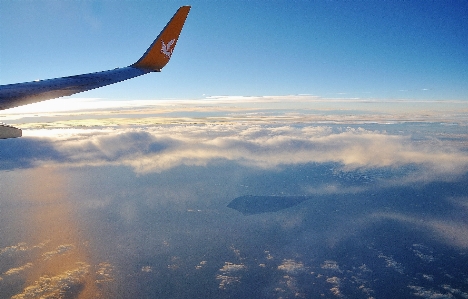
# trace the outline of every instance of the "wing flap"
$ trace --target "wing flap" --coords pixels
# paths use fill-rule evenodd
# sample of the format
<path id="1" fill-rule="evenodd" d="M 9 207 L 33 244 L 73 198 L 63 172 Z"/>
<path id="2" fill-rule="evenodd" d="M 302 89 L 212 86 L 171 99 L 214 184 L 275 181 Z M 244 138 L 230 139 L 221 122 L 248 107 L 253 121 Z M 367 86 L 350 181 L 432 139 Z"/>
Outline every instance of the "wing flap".
<path id="1" fill-rule="evenodd" d="M 14 127 L 3 124 L 0 123 L 0 139 L 13 138 L 21 137 L 22 135 L 22 130 Z"/>

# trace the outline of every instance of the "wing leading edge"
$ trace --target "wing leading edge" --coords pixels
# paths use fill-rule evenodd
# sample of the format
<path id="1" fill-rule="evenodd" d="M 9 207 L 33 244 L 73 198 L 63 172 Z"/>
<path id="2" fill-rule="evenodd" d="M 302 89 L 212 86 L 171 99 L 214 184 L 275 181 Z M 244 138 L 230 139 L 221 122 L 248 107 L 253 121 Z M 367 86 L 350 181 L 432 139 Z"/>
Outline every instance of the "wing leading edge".
<path id="1" fill-rule="evenodd" d="M 0 85 L 0 110 L 6 109 L 50 99 L 66 96 L 112 84 L 143 75 L 152 72 L 160 72 L 163 67 L 169 62 L 181 31 L 190 9 L 190 6 L 181 6 L 145 53 L 138 61 L 129 66 L 106 71 L 92 73 L 38 81 L 5 85 Z M 0 138 L 12 138 L 21 136 L 21 130 L 8 126 L 0 124 Z"/>

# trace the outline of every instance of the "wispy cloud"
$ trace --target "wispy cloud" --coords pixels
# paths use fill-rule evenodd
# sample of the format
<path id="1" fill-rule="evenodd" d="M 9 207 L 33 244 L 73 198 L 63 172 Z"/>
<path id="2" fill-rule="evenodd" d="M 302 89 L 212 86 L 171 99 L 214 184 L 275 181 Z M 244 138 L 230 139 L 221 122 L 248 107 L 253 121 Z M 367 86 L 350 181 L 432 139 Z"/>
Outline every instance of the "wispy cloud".
<path id="1" fill-rule="evenodd" d="M 66 253 L 71 250 L 75 248 L 75 246 L 71 244 L 61 244 L 63 245 L 59 245 L 55 250 L 47 252 L 43 254 L 44 260 L 49 260 L 53 257 L 57 255 L 61 255 Z"/>
<path id="2" fill-rule="evenodd" d="M 459 248 L 468 248 L 468 225 L 461 221 L 451 221 L 447 219 L 428 218 L 424 219 L 420 217 L 413 216 L 400 213 L 374 213 L 369 216 L 369 219 L 378 220 L 389 219 L 403 223 L 425 231 L 433 235 L 436 239 L 445 241 L 446 243 Z"/>

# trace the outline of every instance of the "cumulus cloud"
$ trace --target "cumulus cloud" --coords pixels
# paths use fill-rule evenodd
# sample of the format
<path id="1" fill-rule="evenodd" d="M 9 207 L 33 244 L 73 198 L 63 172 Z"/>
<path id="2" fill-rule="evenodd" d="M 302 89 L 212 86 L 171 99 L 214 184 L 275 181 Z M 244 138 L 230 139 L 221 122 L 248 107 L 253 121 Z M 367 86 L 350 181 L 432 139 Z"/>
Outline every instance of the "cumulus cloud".
<path id="1" fill-rule="evenodd" d="M 245 265 L 241 264 L 236 264 L 228 262 L 225 262 L 225 264 L 219 271 L 223 272 L 224 273 L 229 273 L 236 272 L 240 270 L 242 270 L 246 268 Z"/>
<path id="2" fill-rule="evenodd" d="M 332 289 L 331 287 L 330 292 L 334 295 L 338 297 L 343 297 L 341 290 L 340 291 L 341 282 L 340 278 L 339 278 L 335 276 L 333 277 L 331 277 L 326 280 L 328 283 L 332 284 Z"/>
<path id="3" fill-rule="evenodd" d="M 275 287 L 275 292 L 279 294 L 281 298 L 282 296 L 290 297 L 296 297 L 301 298 L 305 297 L 305 295 L 299 286 L 296 276 L 300 274 L 305 272 L 306 268 L 302 262 L 291 259 L 283 259 L 282 263 L 276 268 L 286 274 L 282 276 L 279 282 L 279 287 Z"/>
<path id="4" fill-rule="evenodd" d="M 408 288 L 412 290 L 414 295 L 420 297 L 429 299 L 436 298 L 444 299 L 448 299 L 457 298 L 453 296 L 455 295 L 453 294 L 458 295 L 463 297 L 464 298 L 468 298 L 468 294 L 460 291 L 461 290 L 454 289 L 449 286 L 445 287 L 446 292 L 440 292 L 436 290 L 422 287 L 421 286 L 409 285 Z"/>
<path id="5" fill-rule="evenodd" d="M 341 166 L 343 171 L 378 168 L 394 168 L 406 165 L 413 165 L 422 171 L 407 174 L 406 181 L 428 180 L 439 178 L 447 179 L 465 173 L 468 169 L 468 155 L 461 145 L 456 146 L 441 139 L 412 140 L 411 136 L 394 135 L 381 131 L 349 127 L 337 128 L 313 125 L 297 127 L 289 125 L 278 125 L 206 124 L 204 125 L 188 125 L 156 126 L 144 128 L 128 128 L 99 132 L 79 133 L 75 135 L 63 136 L 59 139 L 47 138 L 23 138 L 29 147 L 42 154 L 36 156 L 32 153 L 18 153 L 21 167 L 56 164 L 72 166 L 93 165 L 123 165 L 131 167 L 137 173 L 161 172 L 181 165 L 204 166 L 219 160 L 232 161 L 246 166 L 269 169 L 287 165 L 306 163 L 335 163 Z M 325 192 L 332 192 L 329 187 Z"/>
<path id="6" fill-rule="evenodd" d="M 99 285 L 110 282 L 114 281 L 114 274 L 115 270 L 113 265 L 108 262 L 102 262 L 97 265 L 96 276 L 96 280 L 95 282 Z"/>
<path id="7" fill-rule="evenodd" d="M 12 297 L 12 299 L 41 298 L 67 298 L 82 286 L 85 284 L 84 279 L 89 271 L 89 265 L 84 263 L 78 263 L 76 268 L 51 277 L 46 275 L 42 276 L 31 285 L 25 288 L 22 293 L 20 293 Z"/>
<path id="8" fill-rule="evenodd" d="M 409 184 L 414 182 L 453 179 L 468 171 L 467 136 L 463 129 L 466 124 L 466 102 L 440 101 L 404 101 L 345 99 L 325 99 L 307 95 L 294 96 L 232 97 L 212 97 L 198 100 L 182 101 L 147 101 L 115 102 L 96 99 L 74 99 L 77 104 L 74 108 L 68 104 L 62 110 L 49 113 L 50 108 L 32 112 L 10 109 L 6 117 L 20 122 L 21 117 L 25 117 L 25 123 L 18 125 L 25 130 L 23 138 L 2 141 L 0 170 L 51 165 L 62 167 L 116 165 L 129 167 L 139 174 L 161 172 L 180 166 L 204 166 L 221 161 L 226 161 L 253 168 L 275 169 L 288 165 L 311 163 L 334 163 L 342 172 L 363 171 L 371 169 L 395 169 L 410 165 L 417 170 L 398 175 L 394 180 L 386 178 L 389 184 Z M 423 131 L 386 132 L 384 127 L 375 124 L 402 123 L 409 121 L 421 121 L 447 125 L 457 124 L 457 130 L 435 132 L 431 129 Z M 336 183 L 322 186 L 314 186 L 304 191 L 310 194 L 332 194 L 350 192 L 361 192 L 366 186 L 346 186 Z"/>
<path id="9" fill-rule="evenodd" d="M 32 267 L 33 265 L 32 263 L 28 263 L 24 265 L 19 267 L 9 269 L 9 270 L 4 273 L 5 276 L 9 276 L 18 274 L 26 270 L 27 269 Z"/>
<path id="10" fill-rule="evenodd" d="M 282 264 L 278 266 L 278 269 L 284 271 L 289 274 L 296 274 L 305 270 L 304 264 L 301 262 L 297 262 L 293 260 L 289 259 L 285 259 Z"/>
<path id="11" fill-rule="evenodd" d="M 40 249 L 44 247 L 49 241 L 45 241 L 45 242 L 30 246 L 26 243 L 25 242 L 21 242 L 15 245 L 9 246 L 2 248 L 0 248 L 0 256 L 4 255 L 11 256 L 24 252 L 28 252 L 35 249 Z"/>
<path id="12" fill-rule="evenodd" d="M 205 261 L 201 261 L 197 266 L 196 264 L 195 269 L 201 269 L 206 266 L 207 262 L 208 261 L 203 260 Z"/>
<path id="13" fill-rule="evenodd" d="M 37 298 L 74 298 L 80 294 L 86 288 L 92 289 L 97 285 L 103 293 L 114 281 L 114 266 L 108 262 L 102 262 L 96 265 L 91 265 L 85 262 L 81 261 L 74 262 L 72 256 L 68 256 L 66 261 L 60 259 L 61 256 L 68 253 L 76 247 L 70 244 L 58 245 L 53 251 L 46 251 L 45 249 L 50 241 L 48 240 L 31 246 L 23 242 L 8 247 L 0 248 L 0 257 L 13 257 L 18 264 L 13 267 L 11 265 L 12 260 L 7 259 L 4 268 L 7 264 L 10 268 L 1 273 L 0 278 L 3 287 L 9 287 L 11 292 L 18 293 L 12 297 L 16 299 Z M 28 285 L 24 288 L 25 278 L 27 278 Z M 59 268 L 56 267 L 57 263 L 61 264 Z"/>
<path id="14" fill-rule="evenodd" d="M 321 266 L 322 269 L 331 270 L 339 272 L 341 272 L 341 271 L 337 262 L 332 260 L 326 260 Z"/>
<path id="15" fill-rule="evenodd" d="M 22 242 L 16 245 L 5 247 L 1 249 L 0 250 L 0 255 L 10 255 L 15 253 L 29 250 L 29 248 L 26 243 Z"/>
<path id="16" fill-rule="evenodd" d="M 219 269 L 219 274 L 216 275 L 216 278 L 219 282 L 219 289 L 225 290 L 229 285 L 240 283 L 241 278 L 242 276 L 240 272 L 243 270 L 246 270 L 246 266 L 242 264 L 236 264 L 229 262 L 225 262 L 224 266 L 223 267 Z"/>
<path id="17" fill-rule="evenodd" d="M 283 297 L 291 298 L 295 297 L 296 298 L 304 298 L 306 297 L 299 287 L 299 284 L 295 276 L 289 275 L 284 275 L 280 280 L 277 287 L 273 290 L 277 293 L 279 298 L 285 298 Z"/>

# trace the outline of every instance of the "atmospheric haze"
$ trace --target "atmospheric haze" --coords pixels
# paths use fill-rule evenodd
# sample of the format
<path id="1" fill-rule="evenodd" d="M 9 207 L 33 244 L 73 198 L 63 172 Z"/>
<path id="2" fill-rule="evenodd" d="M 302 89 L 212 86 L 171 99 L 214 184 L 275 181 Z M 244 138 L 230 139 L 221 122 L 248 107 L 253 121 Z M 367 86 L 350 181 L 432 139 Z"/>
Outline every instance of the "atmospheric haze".
<path id="1" fill-rule="evenodd" d="M 52 111 L 38 107 L 31 113 L 25 108 L 6 110 L 2 118 L 24 130 L 24 138 L 2 140 L 0 222 L 0 298 L 156 298 L 188 297 L 193 298 L 345 298 L 468 298 L 467 252 L 468 248 L 468 225 L 466 221 L 468 202 L 467 104 L 462 101 L 401 101 L 329 99 L 303 95 L 279 97 L 212 97 L 198 100 L 121 102 L 118 108 L 113 102 L 76 98 L 73 105 Z M 255 212 L 244 214 L 228 206 L 235 198 L 248 198 Z M 278 208 L 282 199 L 301 199 L 294 204 Z M 263 199 L 252 203 L 252 198 Z"/>

